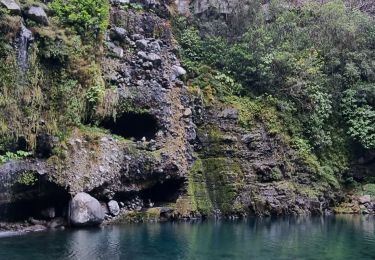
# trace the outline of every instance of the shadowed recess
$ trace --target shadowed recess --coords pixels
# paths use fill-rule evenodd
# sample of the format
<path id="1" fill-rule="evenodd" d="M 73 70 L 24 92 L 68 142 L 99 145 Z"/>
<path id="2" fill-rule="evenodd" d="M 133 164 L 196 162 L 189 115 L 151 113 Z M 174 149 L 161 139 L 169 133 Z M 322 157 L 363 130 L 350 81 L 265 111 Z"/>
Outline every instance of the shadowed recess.
<path id="1" fill-rule="evenodd" d="M 158 126 L 157 121 L 155 117 L 147 113 L 141 113 L 127 112 L 129 113 L 124 113 L 115 119 L 111 118 L 106 119 L 99 125 L 102 127 L 111 131 L 111 133 L 121 136 L 125 138 L 130 138 L 141 139 L 144 137 L 148 140 L 155 138 L 155 135 L 158 130 Z"/>

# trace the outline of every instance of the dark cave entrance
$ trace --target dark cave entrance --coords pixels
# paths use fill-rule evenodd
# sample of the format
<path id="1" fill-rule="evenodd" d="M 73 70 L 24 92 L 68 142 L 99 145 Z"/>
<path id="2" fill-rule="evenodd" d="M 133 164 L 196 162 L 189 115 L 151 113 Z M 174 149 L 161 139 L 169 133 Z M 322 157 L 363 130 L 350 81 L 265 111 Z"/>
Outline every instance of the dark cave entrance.
<path id="1" fill-rule="evenodd" d="M 165 203 L 174 203 L 178 198 L 183 188 L 185 183 L 185 179 L 172 179 L 162 182 L 158 182 L 146 189 L 142 190 L 138 192 L 120 192 L 114 195 L 114 200 L 125 202 L 129 201 L 138 196 L 147 206 L 150 201 L 156 204 L 153 206 L 159 206 Z"/>
<path id="2" fill-rule="evenodd" d="M 156 119 L 153 115 L 146 113 L 141 113 L 127 112 L 122 114 L 116 118 L 108 118 L 101 122 L 100 127 L 110 130 L 112 134 L 118 135 L 128 139 L 129 138 L 134 138 L 138 140 L 142 139 L 144 136 L 147 140 L 154 139 L 159 127 Z"/>
<path id="3" fill-rule="evenodd" d="M 158 183 L 147 189 L 140 191 L 139 195 L 144 201 L 148 201 L 149 199 L 157 205 L 155 206 L 160 206 L 157 204 L 163 203 L 176 202 L 183 186 L 185 182 L 184 181 L 183 179 L 171 179 L 165 181 L 161 183 Z"/>
<path id="4" fill-rule="evenodd" d="M 51 219 L 43 214 L 46 209 L 53 208 L 54 210 L 54 217 L 66 217 L 69 203 L 71 196 L 65 189 L 47 180 L 43 177 L 39 177 L 35 184 L 29 186 L 17 183 L 13 185 L 11 192 L 12 197 L 17 199 L 16 200 L 0 206 L 0 220 L 11 221 L 23 221 L 29 219 L 30 217 L 38 219 Z"/>

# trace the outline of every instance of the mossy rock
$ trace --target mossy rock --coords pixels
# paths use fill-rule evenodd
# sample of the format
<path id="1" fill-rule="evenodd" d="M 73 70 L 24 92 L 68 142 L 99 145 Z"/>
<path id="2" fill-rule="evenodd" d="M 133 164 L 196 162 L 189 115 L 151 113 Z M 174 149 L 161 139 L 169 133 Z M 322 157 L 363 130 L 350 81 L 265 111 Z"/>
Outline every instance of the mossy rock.
<path id="1" fill-rule="evenodd" d="M 197 160 L 193 166 L 189 174 L 189 195 L 191 195 L 193 208 L 204 215 L 211 215 L 214 210 L 220 210 L 221 213 L 228 214 L 235 212 L 238 207 L 234 203 L 235 199 L 239 193 L 240 188 L 243 184 L 241 180 L 243 174 L 239 164 L 236 162 L 228 158 L 220 158 L 212 158 Z"/>
<path id="2" fill-rule="evenodd" d="M 176 211 L 176 212 L 180 217 L 184 218 L 188 218 L 192 216 L 195 212 L 197 209 L 196 205 L 193 205 L 193 201 L 191 196 L 182 196 L 178 198 L 175 205 Z"/>
<path id="3" fill-rule="evenodd" d="M 361 212 L 360 207 L 351 203 L 343 203 L 333 209 L 336 214 L 357 214 Z"/>

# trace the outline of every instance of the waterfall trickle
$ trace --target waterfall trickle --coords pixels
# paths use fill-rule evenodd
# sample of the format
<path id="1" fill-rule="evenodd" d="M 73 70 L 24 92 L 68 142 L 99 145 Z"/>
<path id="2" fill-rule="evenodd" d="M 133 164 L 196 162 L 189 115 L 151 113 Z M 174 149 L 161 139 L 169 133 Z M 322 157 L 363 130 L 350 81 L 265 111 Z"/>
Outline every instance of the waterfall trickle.
<path id="1" fill-rule="evenodd" d="M 17 40 L 17 63 L 21 76 L 22 76 L 27 72 L 28 66 L 28 52 L 27 54 L 29 42 L 33 40 L 33 36 L 31 31 L 25 27 L 23 23 L 22 23 L 20 32 L 19 33 Z"/>

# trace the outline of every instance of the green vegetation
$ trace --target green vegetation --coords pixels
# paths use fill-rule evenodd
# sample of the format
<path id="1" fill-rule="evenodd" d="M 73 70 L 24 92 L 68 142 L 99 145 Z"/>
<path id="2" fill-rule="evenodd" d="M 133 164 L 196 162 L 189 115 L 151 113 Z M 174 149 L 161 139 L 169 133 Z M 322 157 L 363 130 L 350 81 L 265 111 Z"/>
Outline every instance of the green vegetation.
<path id="1" fill-rule="evenodd" d="M 211 30 L 206 28 L 210 25 L 197 24 L 184 17 L 174 17 L 174 31 L 180 46 L 179 53 L 189 75 L 189 89 L 200 88 L 206 103 L 217 100 L 236 107 L 239 111 L 239 123 L 244 127 L 251 129 L 256 122 L 262 122 L 271 135 L 277 135 L 297 151 L 298 157 L 331 186 L 338 187 L 338 179 L 344 179 L 349 167 L 351 158 L 355 155 L 353 147 L 360 145 L 363 150 L 375 149 L 375 65 L 373 61 L 375 56 L 375 21 L 366 14 L 351 9 L 347 9 L 342 1 L 336 0 L 322 4 L 315 1 L 308 2 L 301 6 L 284 5 L 282 0 L 270 2 L 268 12 L 264 12 L 258 0 L 252 4 L 252 11 L 242 17 L 241 23 L 236 23 L 234 17 L 229 17 L 227 25 L 231 29 L 221 31 L 229 31 L 238 33 L 224 36 L 214 33 L 221 29 Z"/>
<path id="2" fill-rule="evenodd" d="M 352 158 L 363 152 L 374 153 L 375 144 L 375 20 L 358 11 L 347 9 L 341 0 L 333 0 L 322 4 L 315 0 L 300 6 L 285 5 L 283 0 L 272 0 L 267 11 L 262 10 L 260 0 L 251 2 L 251 9 L 244 16 L 240 10 L 236 10 L 237 17 L 227 17 L 228 29 L 218 28 L 214 30 L 207 29 L 207 23 L 184 17 L 173 17 L 174 34 L 178 43 L 179 56 L 188 72 L 187 78 L 188 92 L 193 95 L 201 95 L 206 105 L 221 105 L 238 109 L 238 124 L 249 131 L 260 124 L 273 140 L 291 148 L 285 163 L 287 169 L 274 165 L 271 170 L 271 181 L 280 183 L 282 189 L 300 188 L 283 179 L 289 165 L 303 164 L 304 170 L 317 176 L 316 187 L 304 187 L 299 193 L 316 197 L 318 188 L 329 186 L 339 188 L 341 183 L 356 185 L 356 181 L 348 174 Z M 73 128 L 94 147 L 103 135 L 110 132 L 96 127 L 101 119 L 111 117 L 123 112 L 142 113 L 148 112 L 129 102 L 120 102 L 118 89 L 104 82 L 99 62 L 102 57 L 104 34 L 108 27 L 109 17 L 109 0 L 53 0 L 48 2 L 50 25 L 40 26 L 26 19 L 25 23 L 33 33 L 35 40 L 28 45 L 28 71 L 22 72 L 17 61 L 16 38 L 21 25 L 21 19 L 10 15 L 4 8 L 0 8 L 0 164 L 12 160 L 25 158 L 32 155 L 35 148 L 38 135 L 46 133 L 59 137 L 61 143 L 54 148 L 50 161 L 63 161 L 66 151 L 64 142 Z M 213 154 L 231 148 L 231 140 L 225 140 L 224 131 L 206 125 L 198 130 L 198 136 L 206 135 L 210 144 L 210 155 L 199 154 L 188 175 L 188 196 L 194 209 L 209 216 L 216 208 L 225 214 L 236 212 L 241 213 L 243 209 L 235 203 L 241 189 L 243 173 L 239 162 Z M 33 185 L 37 178 L 30 172 L 25 172 L 17 182 L 26 185 Z M 142 11 L 144 6 L 134 3 L 119 5 L 124 10 Z M 158 160 L 162 157 L 161 151 L 148 152 L 149 161 Z M 374 183 L 363 184 L 363 191 L 374 194 Z M 164 28 L 155 23 L 154 36 L 164 34 Z M 154 218 L 158 212 L 150 210 L 140 217 Z M 116 25 L 121 26 L 131 23 L 124 19 Z M 129 144 L 129 153 L 139 151 Z M 20 1 L 24 5 L 32 5 L 34 1 Z M 228 31 L 226 35 L 214 34 L 220 32 Z M 126 142 L 122 137 L 114 136 L 118 140 Z"/>
<path id="3" fill-rule="evenodd" d="M 121 6 L 125 9 L 130 9 L 134 10 L 139 11 L 143 10 L 143 5 L 136 3 L 126 3 L 128 4 L 124 4 Z"/>
<path id="4" fill-rule="evenodd" d="M 1 11 L 0 23 L 0 108 L 2 112 L 0 116 L 0 154 L 4 154 L 9 151 L 17 151 L 19 140 L 25 140 L 27 149 L 31 150 L 35 149 L 37 136 L 42 133 L 46 133 L 65 138 L 70 129 L 79 126 L 88 121 L 96 122 L 98 118 L 107 116 L 114 115 L 118 100 L 118 96 L 112 88 L 104 83 L 98 61 L 102 54 L 103 33 L 107 29 L 109 17 L 109 2 L 104 0 L 72 1 L 56 0 L 48 4 L 51 11 L 49 26 L 40 26 L 27 20 L 27 27 L 33 31 L 35 40 L 31 42 L 28 51 L 28 68 L 25 74 L 20 70 L 17 61 L 17 51 L 9 45 L 15 38 L 21 24 L 19 19 Z M 30 5 L 29 1 L 23 4 Z"/>
<path id="5" fill-rule="evenodd" d="M 368 194 L 372 196 L 373 197 L 375 197 L 375 185 L 374 183 L 371 183 L 364 185 L 362 189 L 363 191 L 361 192 L 365 195 Z"/>
<path id="6" fill-rule="evenodd" d="M 242 172 L 240 166 L 236 163 L 226 158 L 209 158 L 207 159 L 197 160 L 192 167 L 189 174 L 188 189 L 189 194 L 192 198 L 193 209 L 205 215 L 209 215 L 213 213 L 213 209 L 219 209 L 224 214 L 229 214 L 235 212 L 240 212 L 243 210 L 234 203 L 235 199 L 241 186 L 241 182 Z"/>
<path id="7" fill-rule="evenodd" d="M 21 184 L 27 186 L 33 186 L 38 180 L 39 179 L 35 176 L 34 172 L 30 171 L 25 171 L 27 172 L 22 173 L 18 178 L 16 182 L 16 183 Z"/>
<path id="8" fill-rule="evenodd" d="M 109 4 L 108 0 L 55 0 L 50 3 L 49 7 L 55 12 L 58 18 L 62 23 L 72 27 L 80 34 L 84 34 L 86 35 L 102 33 L 107 29 L 108 24 L 109 8 Z"/>
<path id="9" fill-rule="evenodd" d="M 9 151 L 4 154 L 5 155 L 0 155 L 0 164 L 4 163 L 11 160 L 17 160 L 25 158 L 31 156 L 32 154 L 31 152 L 21 151 L 21 150 L 14 153 Z"/>
<path id="10" fill-rule="evenodd" d="M 343 113 L 347 121 L 349 128 L 349 133 L 353 138 L 359 142 L 366 148 L 375 148 L 375 110 L 374 106 L 375 90 L 375 85 L 373 82 L 372 84 L 356 86 L 356 89 L 349 89 L 344 92 L 343 103 Z"/>

